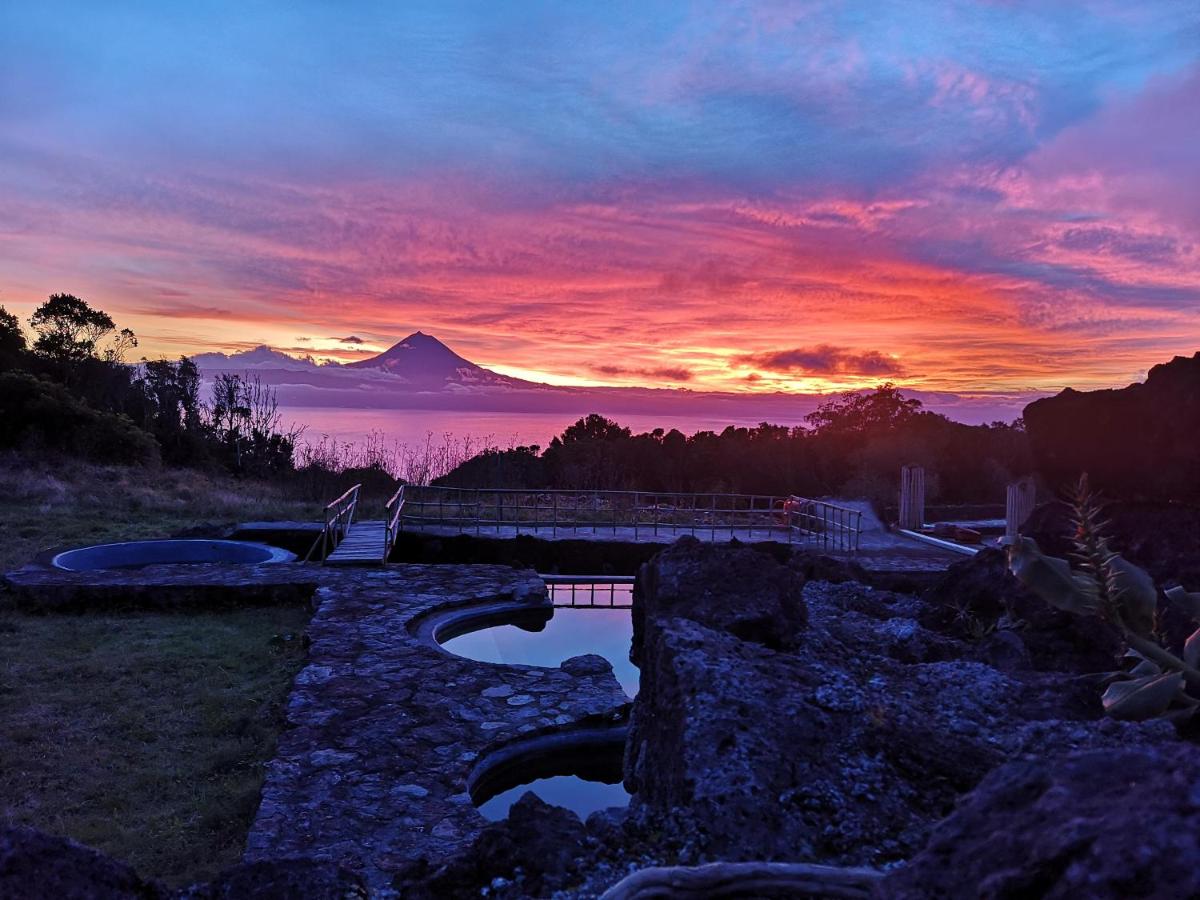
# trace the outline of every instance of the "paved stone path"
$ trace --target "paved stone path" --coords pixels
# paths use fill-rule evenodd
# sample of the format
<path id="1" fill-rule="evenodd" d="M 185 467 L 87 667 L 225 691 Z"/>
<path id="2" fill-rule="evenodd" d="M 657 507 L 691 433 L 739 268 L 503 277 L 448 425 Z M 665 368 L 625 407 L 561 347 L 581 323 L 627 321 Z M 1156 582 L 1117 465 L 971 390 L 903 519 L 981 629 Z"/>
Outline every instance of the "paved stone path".
<path id="1" fill-rule="evenodd" d="M 566 669 L 486 664 L 456 657 L 414 634 L 422 616 L 436 609 L 502 600 L 539 605 L 546 603 L 544 584 L 532 573 L 491 566 L 406 566 L 377 571 L 324 571 L 317 597 L 320 605 L 307 631 L 311 639 L 308 664 L 297 676 L 287 709 L 287 722 L 264 786 L 261 805 L 248 839 L 246 856 L 249 860 L 292 855 L 332 859 L 365 874 L 374 891 L 385 890 L 395 869 L 423 855 L 434 861 L 464 846 L 485 824 L 466 791 L 471 771 L 482 756 L 519 738 L 581 722 L 609 721 L 628 701 L 608 667 L 577 662 Z"/>

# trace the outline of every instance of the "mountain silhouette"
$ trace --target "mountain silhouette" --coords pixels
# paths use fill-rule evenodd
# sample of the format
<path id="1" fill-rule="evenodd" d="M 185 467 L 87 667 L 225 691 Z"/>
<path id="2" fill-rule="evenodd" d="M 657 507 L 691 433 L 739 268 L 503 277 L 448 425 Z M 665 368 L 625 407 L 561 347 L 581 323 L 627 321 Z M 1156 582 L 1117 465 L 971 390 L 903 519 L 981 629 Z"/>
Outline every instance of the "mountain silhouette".
<path id="1" fill-rule="evenodd" d="M 438 389 L 451 385 L 488 386 L 523 386 L 531 383 L 490 371 L 460 356 L 435 337 L 417 331 L 395 344 L 383 353 L 367 359 L 345 364 L 344 368 L 380 370 L 403 379 L 408 384 L 429 389 Z"/>
<path id="2" fill-rule="evenodd" d="M 418 331 L 401 340 L 382 353 L 366 359 L 344 364 L 318 364 L 309 356 L 299 358 L 264 346 L 232 354 L 216 353 L 199 354 L 193 358 L 203 372 L 227 371 L 256 373 L 270 381 L 275 379 L 270 373 L 287 374 L 293 382 L 331 385 L 345 382 L 357 370 L 359 378 L 369 378 L 375 387 L 421 392 L 436 391 L 460 391 L 478 388 L 538 388 L 542 385 L 492 372 L 460 356 L 436 338 Z"/>

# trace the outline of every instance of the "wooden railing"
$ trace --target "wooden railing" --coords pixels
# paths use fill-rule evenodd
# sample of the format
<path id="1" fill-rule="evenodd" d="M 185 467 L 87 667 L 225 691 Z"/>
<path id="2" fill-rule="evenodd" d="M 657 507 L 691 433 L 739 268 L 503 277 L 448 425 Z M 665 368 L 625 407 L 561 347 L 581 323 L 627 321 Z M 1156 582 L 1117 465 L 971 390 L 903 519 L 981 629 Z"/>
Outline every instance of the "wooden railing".
<path id="1" fill-rule="evenodd" d="M 450 488 L 407 485 L 401 502 L 393 511 L 397 529 L 448 528 L 463 533 L 546 533 L 556 538 L 561 532 L 605 534 L 638 540 L 642 537 L 689 534 L 717 541 L 718 537 L 778 539 L 790 543 L 810 543 L 830 552 L 855 553 L 858 548 L 861 514 L 857 509 L 800 497 L 721 493 L 690 493 Z"/>
<path id="2" fill-rule="evenodd" d="M 632 607 L 632 591 L 635 580 L 634 576 L 623 576 L 553 575 L 545 574 L 540 576 L 547 586 L 548 594 L 554 607 L 575 608 L 627 609 Z"/>
<path id="3" fill-rule="evenodd" d="M 401 484 L 385 505 L 385 537 L 383 553 L 383 563 L 387 562 L 393 548 L 400 529 L 400 524 L 405 505 L 405 495 L 406 485 Z"/>
<path id="4" fill-rule="evenodd" d="M 356 511 L 361 484 L 356 484 L 325 507 L 325 520 L 323 529 L 305 557 L 306 562 L 310 560 L 317 548 L 321 547 L 320 560 L 326 559 L 333 551 L 352 527 Z"/>

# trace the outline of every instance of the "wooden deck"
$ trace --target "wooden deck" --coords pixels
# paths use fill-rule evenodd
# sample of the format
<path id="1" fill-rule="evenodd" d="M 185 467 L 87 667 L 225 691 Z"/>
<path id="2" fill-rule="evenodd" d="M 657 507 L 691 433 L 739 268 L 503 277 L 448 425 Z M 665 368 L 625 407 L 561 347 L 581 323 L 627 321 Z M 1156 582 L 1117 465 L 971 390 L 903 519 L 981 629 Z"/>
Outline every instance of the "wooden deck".
<path id="1" fill-rule="evenodd" d="M 325 560 L 323 564 L 333 566 L 381 566 L 384 562 L 384 553 L 386 538 L 386 523 L 381 520 L 377 521 L 367 520 L 353 523 L 343 539 L 332 553 Z"/>

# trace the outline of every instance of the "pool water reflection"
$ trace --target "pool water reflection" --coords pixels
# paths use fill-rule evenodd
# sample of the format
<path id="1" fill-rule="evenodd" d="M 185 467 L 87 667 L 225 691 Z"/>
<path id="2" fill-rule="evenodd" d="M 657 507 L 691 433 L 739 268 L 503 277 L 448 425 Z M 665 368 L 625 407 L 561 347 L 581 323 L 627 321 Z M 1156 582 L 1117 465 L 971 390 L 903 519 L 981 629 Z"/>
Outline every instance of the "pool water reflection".
<path id="1" fill-rule="evenodd" d="M 501 820 L 507 817 L 510 807 L 527 791 L 531 791 L 546 803 L 571 809 L 583 820 L 593 812 L 611 807 L 622 807 L 628 805 L 629 795 L 621 783 L 609 784 L 602 781 L 593 781 L 574 775 L 559 775 L 539 779 L 508 789 L 479 805 L 478 809 L 483 816 L 491 821 Z"/>
<path id="2" fill-rule="evenodd" d="M 556 608 L 542 630 L 533 631 L 510 624 L 487 627 L 448 639 L 441 645 L 448 651 L 457 655 L 484 662 L 555 667 L 568 658 L 585 654 L 596 654 L 604 657 L 613 665 L 614 673 L 626 694 L 632 698 L 638 691 L 639 670 L 628 660 L 633 632 L 630 609 L 584 608 Z"/>

